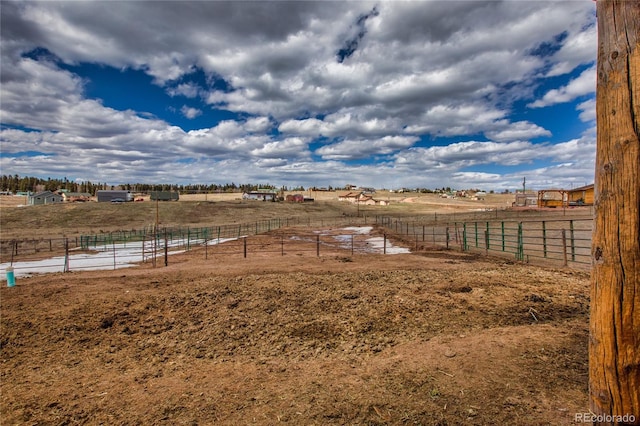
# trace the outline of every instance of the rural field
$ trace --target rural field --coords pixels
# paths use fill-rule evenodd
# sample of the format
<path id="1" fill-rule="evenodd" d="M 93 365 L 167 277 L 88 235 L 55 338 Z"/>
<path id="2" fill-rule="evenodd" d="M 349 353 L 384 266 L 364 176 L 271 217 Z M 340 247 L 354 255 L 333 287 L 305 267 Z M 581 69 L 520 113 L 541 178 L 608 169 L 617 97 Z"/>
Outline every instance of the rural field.
<path id="1" fill-rule="evenodd" d="M 574 424 L 574 414 L 588 411 L 588 341 L 589 277 L 587 272 L 537 267 L 513 261 L 448 250 L 423 250 L 418 253 L 386 255 L 323 251 L 322 256 L 219 256 L 207 260 L 197 251 L 173 255 L 169 266 L 153 268 L 149 263 L 123 270 L 45 274 L 19 279 L 15 288 L 0 287 L 0 421 L 4 424 L 258 424 L 479 425 L 490 424 L 537 425 Z M 71 235 L 139 228 L 158 221 L 166 226 L 201 226 L 248 222 L 276 217 L 325 217 L 369 215 L 411 216 L 507 206 L 511 200 L 501 195 L 483 201 L 447 200 L 421 194 L 388 194 L 390 206 L 353 206 L 315 195 L 316 202 L 303 204 L 248 202 L 231 195 L 224 199 L 208 194 L 169 203 L 85 204 L 25 207 L 2 198 L 0 208 L 1 239 L 43 235 Z"/>

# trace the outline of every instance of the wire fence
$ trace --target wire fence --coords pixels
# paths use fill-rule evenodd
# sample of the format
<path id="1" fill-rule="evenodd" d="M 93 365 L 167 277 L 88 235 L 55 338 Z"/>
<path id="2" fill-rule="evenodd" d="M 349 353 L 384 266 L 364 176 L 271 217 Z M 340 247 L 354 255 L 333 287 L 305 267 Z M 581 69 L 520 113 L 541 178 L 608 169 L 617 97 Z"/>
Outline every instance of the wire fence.
<path id="1" fill-rule="evenodd" d="M 591 242 L 593 221 L 591 217 L 577 217 L 569 219 L 529 220 L 495 220 L 452 222 L 443 223 L 416 221 L 386 217 L 376 217 L 376 223 L 384 227 L 395 236 L 410 245 L 414 251 L 439 247 L 471 252 L 482 252 L 486 254 L 512 258 L 519 261 L 566 266 L 581 269 L 591 269 Z"/>
<path id="2" fill-rule="evenodd" d="M 250 223 L 194 228 L 172 228 L 131 230 L 67 238 L 0 240 L 0 273 L 3 277 L 7 266 L 13 266 L 17 276 L 32 273 L 62 272 L 130 267 L 140 263 L 167 264 L 170 255 L 196 249 L 206 258 L 220 256 L 240 256 L 244 257 L 286 255 L 307 255 L 371 253 L 387 253 L 391 245 L 390 240 L 399 241 L 408 249 L 415 252 L 437 249 L 450 249 L 506 257 L 519 261 L 587 269 L 591 267 L 591 248 L 592 218 L 570 214 L 568 218 L 551 218 L 540 220 L 522 213 L 496 220 L 493 212 L 473 212 L 465 216 L 457 214 L 456 219 L 474 219 L 449 221 L 455 216 L 438 214 L 413 218 L 402 218 L 383 216 L 366 217 L 346 216 L 320 219 L 304 218 L 262 220 Z M 358 229 L 344 231 L 349 227 L 371 226 L 381 230 L 372 234 L 360 234 Z M 303 228 L 316 229 L 310 232 Z"/>
<path id="3" fill-rule="evenodd" d="M 4 275 L 7 266 L 12 266 L 17 276 L 35 273 L 66 272 L 82 270 L 115 269 L 133 266 L 139 263 L 168 264 L 168 256 L 198 248 L 203 250 L 205 256 L 231 254 L 254 255 L 260 251 L 266 253 L 279 251 L 284 254 L 285 244 L 287 251 L 314 252 L 319 255 L 321 248 L 345 250 L 343 240 L 350 239 L 351 252 L 361 252 L 366 246 L 361 237 L 349 234 L 335 235 L 329 233 L 305 233 L 302 228 L 335 228 L 366 225 L 369 218 L 341 216 L 332 218 L 316 219 L 307 218 L 293 219 L 278 218 L 250 223 L 196 228 L 170 228 L 121 231 L 70 238 L 59 238 L 0 241 L 0 274 Z M 277 234 L 272 231 L 297 228 L 293 234 L 283 231 Z M 308 248 L 309 239 L 315 241 L 313 247 Z"/>

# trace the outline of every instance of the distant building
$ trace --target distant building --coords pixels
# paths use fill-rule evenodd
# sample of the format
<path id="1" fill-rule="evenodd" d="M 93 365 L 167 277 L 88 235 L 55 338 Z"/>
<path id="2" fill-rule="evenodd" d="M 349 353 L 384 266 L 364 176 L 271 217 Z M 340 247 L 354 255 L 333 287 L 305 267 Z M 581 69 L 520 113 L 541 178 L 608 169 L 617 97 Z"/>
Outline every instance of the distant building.
<path id="1" fill-rule="evenodd" d="M 338 201 L 347 201 L 355 204 L 358 198 L 361 194 L 361 192 L 358 192 L 351 191 L 347 192 L 338 194 Z"/>
<path id="2" fill-rule="evenodd" d="M 87 193 L 70 192 L 66 191 L 61 193 L 62 198 L 63 197 L 64 202 L 83 202 L 90 201 L 91 199 L 91 194 Z"/>
<path id="3" fill-rule="evenodd" d="M 388 205 L 390 202 L 383 200 L 376 200 L 370 195 L 360 192 L 346 192 L 338 195 L 338 201 L 346 201 L 350 202 L 354 204 L 363 205 Z"/>
<path id="4" fill-rule="evenodd" d="M 288 194 L 285 198 L 286 201 L 291 202 L 296 202 L 301 203 L 305 201 L 305 197 L 301 194 Z"/>
<path id="5" fill-rule="evenodd" d="M 178 201 L 179 199 L 179 193 L 176 191 L 151 191 L 150 194 L 150 200 L 153 201 Z"/>
<path id="6" fill-rule="evenodd" d="M 569 190 L 568 193 L 568 201 L 570 206 L 590 205 L 594 205 L 594 184 L 593 184 Z"/>
<path id="7" fill-rule="evenodd" d="M 531 193 L 516 193 L 515 196 L 515 200 L 513 204 L 514 207 L 533 207 L 537 206 L 538 198 L 537 194 Z"/>
<path id="8" fill-rule="evenodd" d="M 96 192 L 97 202 L 106 202 L 119 201 L 126 202 L 133 201 L 133 197 L 130 191 L 124 190 L 98 190 Z"/>
<path id="9" fill-rule="evenodd" d="M 270 201 L 277 201 L 277 192 L 270 190 L 259 190 L 257 191 L 252 191 L 243 193 L 242 198 L 244 200 L 249 200 Z"/>
<path id="10" fill-rule="evenodd" d="M 538 207 L 547 207 L 551 208 L 562 207 L 568 207 L 568 200 L 567 191 L 563 189 L 548 189 L 538 191 L 538 196 L 537 203 Z"/>
<path id="11" fill-rule="evenodd" d="M 28 205 L 39 205 L 59 203 L 63 203 L 63 197 L 57 194 L 50 191 L 43 191 L 37 193 L 33 195 L 28 195 Z"/>
<path id="12" fill-rule="evenodd" d="M 376 192 L 375 188 L 371 187 L 360 187 L 361 192 L 365 193 L 366 194 L 372 194 Z"/>

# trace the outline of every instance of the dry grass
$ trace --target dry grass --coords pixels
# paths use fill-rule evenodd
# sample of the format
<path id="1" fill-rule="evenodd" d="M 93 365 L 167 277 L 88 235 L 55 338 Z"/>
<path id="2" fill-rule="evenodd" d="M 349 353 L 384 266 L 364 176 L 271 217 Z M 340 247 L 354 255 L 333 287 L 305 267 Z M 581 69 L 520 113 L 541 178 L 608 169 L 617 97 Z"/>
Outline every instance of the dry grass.
<path id="1" fill-rule="evenodd" d="M 445 213 L 471 211 L 492 208 L 503 208 L 513 200 L 511 195 L 488 195 L 485 201 L 473 201 L 465 199 L 445 199 L 433 194 L 404 193 L 400 194 L 381 191 L 374 195 L 375 199 L 391 201 L 389 206 L 358 206 L 337 200 L 339 192 L 307 191 L 303 194 L 316 200 L 308 203 L 277 203 L 254 201 L 243 201 L 241 193 L 207 194 L 183 194 L 178 202 L 150 202 L 147 196 L 144 202 L 118 204 L 94 202 L 35 206 L 26 206 L 26 197 L 0 196 L 0 226 L 2 239 L 21 238 L 73 236 L 82 234 L 137 229 L 155 225 L 157 219 L 159 226 L 209 226 L 251 222 L 268 219 L 300 217 L 319 219 L 347 215 L 374 216 L 379 215 L 406 216 L 440 212 Z"/>

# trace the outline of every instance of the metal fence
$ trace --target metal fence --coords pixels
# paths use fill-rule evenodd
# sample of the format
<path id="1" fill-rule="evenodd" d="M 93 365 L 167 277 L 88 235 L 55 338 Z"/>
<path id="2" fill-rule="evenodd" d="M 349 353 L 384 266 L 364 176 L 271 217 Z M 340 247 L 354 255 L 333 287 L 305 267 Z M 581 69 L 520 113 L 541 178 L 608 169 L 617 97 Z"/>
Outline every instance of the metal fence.
<path id="1" fill-rule="evenodd" d="M 382 227 L 382 241 L 376 250 L 385 253 L 388 245 L 387 236 L 399 240 L 413 252 L 444 248 L 507 257 L 520 261 L 587 269 L 591 267 L 591 237 L 593 222 L 591 217 L 580 217 L 572 213 L 566 218 L 557 217 L 539 220 L 516 211 L 519 216 L 495 219 L 496 212 L 471 212 L 464 216 L 458 213 L 455 218 L 470 218 L 474 220 L 452 221 L 453 215 L 436 214 L 417 218 L 402 218 L 382 216 L 364 217 L 344 216 L 322 219 L 300 218 L 287 219 L 279 218 L 250 223 L 194 228 L 170 228 L 121 231 L 69 238 L 16 240 L 0 241 L 1 269 L 18 261 L 14 268 L 19 276 L 21 267 L 40 272 L 67 272 L 73 270 L 108 269 L 132 266 L 139 262 L 168 263 L 168 254 L 202 248 L 204 256 L 236 255 L 241 256 L 301 254 L 310 253 L 317 255 L 332 250 L 341 250 L 344 254 L 372 252 L 370 236 L 336 232 L 313 233 L 305 232 L 303 227 L 316 228 L 372 225 Z"/>
<path id="2" fill-rule="evenodd" d="M 529 220 L 484 220 L 444 222 L 429 222 L 383 217 L 377 217 L 376 222 L 417 250 L 438 247 L 473 252 L 482 252 L 486 254 L 512 258 L 519 261 L 566 266 L 582 269 L 591 269 L 591 242 L 593 218 L 577 217 L 569 219 Z"/>
<path id="3" fill-rule="evenodd" d="M 321 248 L 327 249 L 333 247 L 343 250 L 333 236 L 325 241 L 325 235 L 307 234 L 300 229 L 306 227 L 317 228 L 330 227 L 363 226 L 369 219 L 365 217 L 340 217 L 320 219 L 303 218 L 287 219 L 279 218 L 242 224 L 194 228 L 172 228 L 132 230 L 80 236 L 75 238 L 59 238 L 0 241 L 0 273 L 3 277 L 6 266 L 12 266 L 17 276 L 32 273 L 66 272 L 79 270 L 114 269 L 132 266 L 141 262 L 163 263 L 167 265 L 168 255 L 201 247 L 206 256 L 219 254 L 254 254 L 261 250 L 266 253 L 279 251 L 283 254 L 286 245 L 287 251 L 294 249 L 298 252 L 313 251 L 319 254 Z M 351 251 L 359 251 L 361 243 L 358 238 L 344 235 L 342 239 L 351 238 Z M 293 227 L 299 228 L 294 234 L 279 233 L 275 236 L 270 232 Z M 315 242 L 309 247 L 308 240 L 313 237 Z"/>

